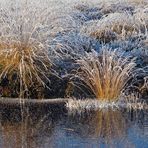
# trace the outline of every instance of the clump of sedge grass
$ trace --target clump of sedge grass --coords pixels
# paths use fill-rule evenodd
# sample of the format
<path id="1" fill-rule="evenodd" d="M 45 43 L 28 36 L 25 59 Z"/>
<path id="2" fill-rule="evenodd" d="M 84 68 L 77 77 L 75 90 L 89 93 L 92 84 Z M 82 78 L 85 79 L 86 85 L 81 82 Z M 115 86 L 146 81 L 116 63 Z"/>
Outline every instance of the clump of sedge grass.
<path id="1" fill-rule="evenodd" d="M 1 27 L 0 32 L 0 80 L 7 78 L 9 81 L 9 83 L 15 86 L 17 85 L 19 89 L 18 92 L 19 97 L 28 97 L 30 93 L 30 88 L 35 90 L 39 87 L 45 87 L 48 80 L 49 82 L 48 76 L 51 66 L 51 61 L 48 55 L 48 41 L 49 31 L 47 31 L 48 26 L 47 23 L 47 18 L 48 10 L 43 8 L 37 8 L 37 6 L 33 6 L 27 3 L 23 5 L 23 9 L 21 6 L 13 8 L 2 8 L 0 14 L 1 12 L 0 27 Z"/>
<path id="2" fill-rule="evenodd" d="M 85 83 L 85 84 L 93 93 L 97 99 L 108 101 L 113 101 L 117 100 L 120 96 L 122 92 L 125 89 L 126 85 L 131 77 L 132 77 L 132 73 L 136 64 L 135 63 L 135 59 L 133 59 L 129 56 L 124 57 L 123 54 L 125 53 L 120 53 L 116 50 L 112 51 L 111 49 L 106 48 L 104 49 L 103 49 L 101 53 L 98 53 L 94 51 L 92 53 L 88 53 L 86 57 L 84 57 L 77 61 L 80 67 L 76 73 L 76 77 L 78 77 L 81 81 Z"/>

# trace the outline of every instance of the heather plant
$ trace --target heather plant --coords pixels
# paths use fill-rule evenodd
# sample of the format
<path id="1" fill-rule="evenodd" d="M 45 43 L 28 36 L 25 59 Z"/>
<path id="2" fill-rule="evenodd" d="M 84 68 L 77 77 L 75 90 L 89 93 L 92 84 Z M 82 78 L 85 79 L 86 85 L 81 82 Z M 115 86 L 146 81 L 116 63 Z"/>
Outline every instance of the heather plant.
<path id="1" fill-rule="evenodd" d="M 135 60 L 129 56 L 123 56 L 123 53 L 118 52 L 116 48 L 116 50 L 112 51 L 112 49 L 108 49 L 107 46 L 105 49 L 104 47 L 100 53 L 98 53 L 94 51 L 92 53 L 88 53 L 86 57 L 82 57 L 81 59 L 77 60 L 77 64 L 78 64 L 80 68 L 78 69 L 76 73 L 76 77 L 80 79 L 92 92 L 97 99 L 109 101 L 113 101 L 117 100 L 125 89 L 125 88 L 132 76 L 132 73 L 136 65 Z"/>

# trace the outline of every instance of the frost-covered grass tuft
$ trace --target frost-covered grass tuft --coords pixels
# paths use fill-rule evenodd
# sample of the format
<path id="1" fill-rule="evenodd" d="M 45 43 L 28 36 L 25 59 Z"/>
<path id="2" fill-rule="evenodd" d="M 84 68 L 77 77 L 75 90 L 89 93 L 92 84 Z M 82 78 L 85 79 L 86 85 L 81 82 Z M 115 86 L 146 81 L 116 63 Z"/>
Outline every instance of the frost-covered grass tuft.
<path id="1" fill-rule="evenodd" d="M 50 70 L 52 63 L 48 55 L 48 45 L 49 35 L 48 18 L 49 10 L 38 6 L 31 3 L 23 3 L 18 7 L 14 2 L 14 7 L 12 4 L 11 9 L 6 9 L 5 7 L 1 8 L 0 15 L 1 15 L 0 22 L 0 76 L 0 80 L 7 78 L 11 84 L 19 88 L 19 97 L 28 97 L 30 91 L 29 89 L 33 87 L 33 89 L 38 89 L 38 87 L 45 87 L 47 82 L 49 82 L 49 77 Z"/>
<path id="2" fill-rule="evenodd" d="M 116 40 L 124 39 L 137 35 L 137 37 L 139 33 L 143 33 L 147 32 L 147 24 L 148 26 L 147 19 L 147 12 L 146 15 L 143 11 L 143 14 L 136 12 L 138 13 L 134 16 L 126 12 L 122 13 L 116 12 L 115 13 L 111 13 L 106 16 L 102 17 L 100 20 L 90 21 L 83 26 L 81 30 L 82 33 L 86 34 L 95 38 L 98 39 L 98 40 L 107 43 L 105 42 L 110 42 Z M 140 15 L 142 16 L 139 16 Z"/>
<path id="3" fill-rule="evenodd" d="M 79 60 L 77 60 L 77 63 L 80 67 L 77 71 L 75 76 L 85 83 L 85 85 L 90 88 L 90 89 L 93 93 L 97 99 L 101 100 L 112 101 L 118 100 L 121 94 L 124 90 L 128 82 L 132 76 L 132 73 L 136 65 L 135 60 L 128 56 L 124 56 L 124 53 L 121 53 L 116 50 L 109 49 L 105 46 L 100 53 L 98 53 L 94 51 L 92 53 L 88 53 L 86 57 L 83 57 Z"/>

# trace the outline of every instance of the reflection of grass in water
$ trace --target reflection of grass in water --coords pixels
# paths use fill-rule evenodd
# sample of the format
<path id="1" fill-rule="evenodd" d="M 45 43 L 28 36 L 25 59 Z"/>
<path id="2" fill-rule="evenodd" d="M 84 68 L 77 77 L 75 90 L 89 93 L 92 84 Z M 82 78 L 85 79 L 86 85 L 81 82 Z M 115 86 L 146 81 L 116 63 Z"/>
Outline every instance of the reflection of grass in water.
<path id="1" fill-rule="evenodd" d="M 24 118 L 24 120 L 19 122 L 15 122 L 5 121 L 4 122 L 3 124 L 3 120 L 0 127 L 1 129 L 1 134 L 3 138 L 2 139 L 2 147 L 13 147 L 17 148 L 26 147 L 37 147 L 41 144 L 42 146 L 42 141 L 44 141 L 44 138 L 41 137 L 44 137 L 47 133 L 49 137 L 52 135 L 53 125 L 50 124 L 48 120 L 47 122 L 47 116 L 45 116 L 36 120 L 35 121 L 28 117 Z M 41 133 L 44 133 L 44 135 L 41 136 Z M 40 143 L 38 143 L 39 141 L 37 140 L 40 140 Z"/>
<path id="2" fill-rule="evenodd" d="M 119 139 L 125 136 L 126 132 L 127 126 L 125 119 L 122 117 L 122 113 L 119 111 L 107 110 L 109 111 L 97 111 L 95 115 L 94 116 L 94 117 L 91 122 L 93 122 L 95 126 L 95 129 L 94 134 L 96 137 L 100 137 L 104 138 L 106 142 L 111 142 L 113 139 L 118 138 L 116 139 L 120 138 Z"/>
<path id="3" fill-rule="evenodd" d="M 113 51 L 110 49 L 103 48 L 102 52 L 101 54 L 95 53 L 97 52 L 90 53 L 85 57 L 83 57 L 79 60 L 77 62 L 80 66 L 79 70 L 77 71 L 76 76 L 86 84 L 90 89 L 93 93 L 97 99 L 109 101 L 114 101 L 118 99 L 118 98 L 124 90 L 126 85 L 131 77 L 131 73 L 132 73 L 135 66 L 136 65 L 134 60 L 129 57 L 123 57 L 123 53 L 118 53 L 117 50 Z"/>
<path id="4" fill-rule="evenodd" d="M 122 140 L 120 141 L 123 145 L 124 143 L 123 147 L 128 147 L 130 148 L 135 146 L 131 143 L 130 139 L 128 139 L 127 135 L 127 131 L 129 127 L 130 124 L 129 123 L 130 121 L 125 119 L 124 117 L 124 113 L 123 113 L 119 110 L 114 110 L 108 109 L 110 110 L 102 111 L 97 111 L 92 118 L 92 119 L 89 124 L 94 126 L 94 133 L 93 137 L 101 138 L 104 142 L 106 144 L 110 147 L 117 147 L 117 143 L 114 141 Z"/>
<path id="5" fill-rule="evenodd" d="M 105 144 L 105 146 L 110 147 L 116 147 L 118 144 L 118 142 L 124 144 L 126 148 L 126 146 L 132 146 L 131 142 L 130 141 L 127 136 L 127 131 L 128 129 L 130 124 L 129 123 L 130 121 L 123 117 L 127 117 L 126 116 L 121 110 L 115 110 L 110 109 L 106 110 L 99 110 L 86 113 L 72 115 L 72 121 L 70 122 L 74 122 L 74 126 L 72 127 L 71 127 L 76 134 L 79 133 L 78 137 L 79 136 L 84 137 L 90 139 L 94 139 L 92 140 L 97 141 L 97 144 Z"/>

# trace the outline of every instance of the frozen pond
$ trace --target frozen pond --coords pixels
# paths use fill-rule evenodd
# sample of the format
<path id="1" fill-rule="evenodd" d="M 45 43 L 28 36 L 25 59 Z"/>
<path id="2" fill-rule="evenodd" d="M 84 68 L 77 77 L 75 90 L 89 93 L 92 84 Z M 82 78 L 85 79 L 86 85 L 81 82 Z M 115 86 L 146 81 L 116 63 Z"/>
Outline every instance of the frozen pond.
<path id="1" fill-rule="evenodd" d="M 68 112 L 66 109 L 55 106 L 51 106 L 50 108 L 46 106 L 47 107 L 35 107 L 23 112 L 23 114 L 20 114 L 20 110 L 12 107 L 8 109 L 8 107 L 2 110 L 0 116 L 0 147 L 11 148 L 9 147 L 18 148 L 74 148 L 98 148 L 110 147 L 117 148 L 115 147 L 126 148 L 147 148 L 148 144 L 148 120 L 147 111 L 143 110 L 139 111 L 117 110 L 110 109 L 106 110 L 94 111 L 82 113 L 81 114 Z M 22 120 L 21 115 L 25 116 Z"/>

